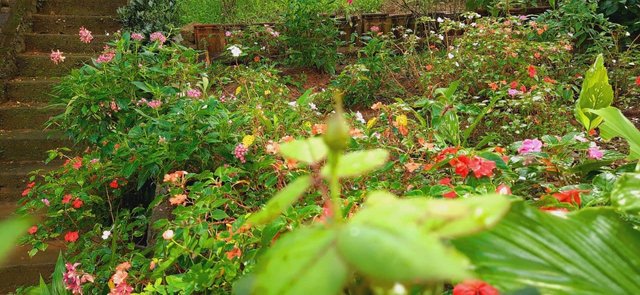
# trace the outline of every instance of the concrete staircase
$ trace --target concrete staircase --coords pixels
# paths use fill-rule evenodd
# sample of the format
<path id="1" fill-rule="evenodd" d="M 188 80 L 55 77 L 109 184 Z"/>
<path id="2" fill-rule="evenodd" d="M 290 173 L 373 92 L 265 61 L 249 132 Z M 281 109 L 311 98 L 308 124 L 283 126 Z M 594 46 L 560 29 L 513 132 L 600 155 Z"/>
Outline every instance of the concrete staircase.
<path id="1" fill-rule="evenodd" d="M 60 113 L 60 109 L 48 108 L 51 88 L 63 75 L 96 57 L 112 33 L 119 29 L 120 25 L 115 17 L 117 8 L 126 4 L 127 0 L 46 0 L 37 13 L 31 15 L 32 23 L 32 31 L 24 35 L 25 51 L 17 55 L 18 76 L 4 84 L 5 92 L 4 101 L 0 96 L 0 220 L 9 217 L 15 209 L 22 192 L 26 185 L 28 172 L 35 170 L 56 168 L 52 165 L 45 165 L 46 151 L 63 146 L 72 146 L 70 142 L 59 132 L 43 130 L 43 124 L 53 115 Z M 53 243 L 46 252 L 40 253 L 33 258 L 29 258 L 26 252 L 28 248 L 18 248 L 10 259 L 0 266 L 0 294 L 11 292 L 21 285 L 37 283 L 40 274 L 46 278 L 52 273 L 54 263 L 58 253 L 64 247 L 63 243 Z M 84 44 L 79 40 L 78 31 L 83 26 L 93 32 L 94 40 L 89 44 Z M 54 65 L 49 58 L 51 50 L 61 50 L 67 58 L 62 64 Z"/>

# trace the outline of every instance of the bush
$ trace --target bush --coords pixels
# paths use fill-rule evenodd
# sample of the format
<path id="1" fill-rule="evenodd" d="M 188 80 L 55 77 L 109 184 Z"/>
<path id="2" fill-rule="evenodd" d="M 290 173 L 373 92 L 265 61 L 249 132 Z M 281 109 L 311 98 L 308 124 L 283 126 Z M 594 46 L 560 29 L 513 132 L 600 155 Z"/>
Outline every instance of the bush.
<path id="1" fill-rule="evenodd" d="M 149 34 L 157 31 L 166 32 L 170 32 L 179 26 L 179 13 L 178 0 L 131 0 L 127 5 L 118 9 L 118 13 L 121 21 L 126 30 Z"/>

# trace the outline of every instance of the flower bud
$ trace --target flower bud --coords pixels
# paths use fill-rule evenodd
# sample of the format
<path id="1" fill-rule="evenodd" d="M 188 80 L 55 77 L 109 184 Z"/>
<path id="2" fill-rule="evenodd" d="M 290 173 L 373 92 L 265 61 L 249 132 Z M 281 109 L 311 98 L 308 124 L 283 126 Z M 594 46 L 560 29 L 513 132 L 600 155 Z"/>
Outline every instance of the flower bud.
<path id="1" fill-rule="evenodd" d="M 346 149 L 350 137 L 349 132 L 349 127 L 346 121 L 340 112 L 335 114 L 328 120 L 326 132 L 324 134 L 323 138 L 325 143 L 331 150 L 336 151 L 342 151 Z"/>

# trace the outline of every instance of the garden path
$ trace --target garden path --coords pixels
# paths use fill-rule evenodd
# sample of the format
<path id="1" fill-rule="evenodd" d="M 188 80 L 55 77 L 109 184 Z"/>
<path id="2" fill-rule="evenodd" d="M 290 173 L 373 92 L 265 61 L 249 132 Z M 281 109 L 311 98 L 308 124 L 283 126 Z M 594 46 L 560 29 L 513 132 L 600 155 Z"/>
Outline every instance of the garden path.
<path id="1" fill-rule="evenodd" d="M 71 146 L 70 142 L 59 132 L 43 130 L 43 124 L 53 115 L 60 112 L 60 109 L 47 108 L 51 87 L 62 76 L 96 56 L 102 49 L 110 34 L 119 29 L 120 25 L 116 18 L 117 7 L 126 4 L 126 0 L 45 0 L 35 14 L 31 14 L 32 30 L 24 35 L 25 51 L 17 55 L 18 76 L 4 84 L 6 91 L 6 101 L 0 101 L 0 220 L 9 217 L 15 209 L 22 192 L 26 185 L 29 172 L 38 169 L 48 169 L 61 164 L 56 161 L 45 166 L 46 151 L 62 146 Z M 20 285 L 37 283 L 40 274 L 46 278 L 52 273 L 54 262 L 61 245 L 51 245 L 48 251 L 29 259 L 26 247 L 18 248 L 10 259 L 0 267 L 0 295 L 13 291 Z M 94 40 L 89 44 L 82 43 L 79 39 L 78 32 L 82 26 L 93 32 Z M 49 56 L 52 50 L 61 50 L 67 59 L 59 65 L 54 65 Z"/>

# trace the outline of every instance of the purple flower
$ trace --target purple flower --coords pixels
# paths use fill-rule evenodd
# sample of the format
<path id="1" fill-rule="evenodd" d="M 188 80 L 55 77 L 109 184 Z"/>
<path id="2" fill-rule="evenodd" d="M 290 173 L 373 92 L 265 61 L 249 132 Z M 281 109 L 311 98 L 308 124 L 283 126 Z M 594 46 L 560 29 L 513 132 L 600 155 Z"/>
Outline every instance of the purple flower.
<path id="1" fill-rule="evenodd" d="M 511 97 L 515 97 L 515 96 L 520 94 L 521 92 L 515 89 L 510 89 L 509 88 L 508 93 Z"/>
<path id="2" fill-rule="evenodd" d="M 198 98 L 203 94 L 197 89 L 191 89 L 187 91 L 187 96 L 191 98 Z"/>
<path id="3" fill-rule="evenodd" d="M 522 154 L 526 154 L 532 152 L 540 152 L 542 147 L 542 143 L 540 140 L 536 139 L 525 139 L 522 143 L 520 147 L 518 149 L 518 153 L 522 155 Z"/>
<path id="4" fill-rule="evenodd" d="M 588 156 L 590 159 L 594 159 L 599 160 L 603 158 L 603 153 L 599 148 L 598 146 L 593 146 L 589 148 L 587 152 L 588 152 Z"/>

